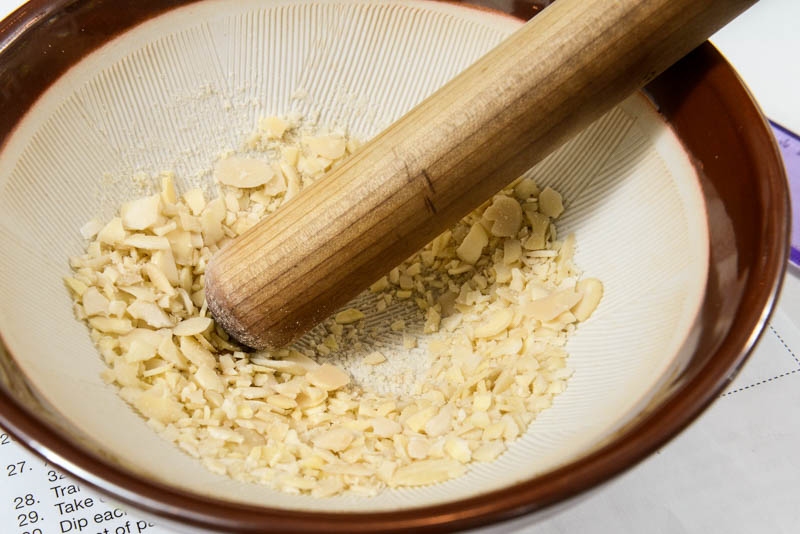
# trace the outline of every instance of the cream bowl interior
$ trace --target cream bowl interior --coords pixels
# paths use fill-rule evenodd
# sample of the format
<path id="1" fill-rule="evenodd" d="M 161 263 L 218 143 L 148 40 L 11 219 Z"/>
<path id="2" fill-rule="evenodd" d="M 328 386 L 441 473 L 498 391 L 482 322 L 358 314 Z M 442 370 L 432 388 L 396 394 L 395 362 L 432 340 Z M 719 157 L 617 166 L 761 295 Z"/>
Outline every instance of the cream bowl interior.
<path id="1" fill-rule="evenodd" d="M 133 175 L 175 171 L 183 188 L 209 181 L 211 165 L 223 150 L 239 147 L 260 117 L 297 111 L 323 125 L 343 127 L 362 141 L 369 139 L 513 31 L 520 23 L 511 18 L 448 4 L 392 0 L 386 2 L 206 1 L 171 11 L 137 27 L 93 53 L 62 77 L 31 109 L 6 146 L 0 160 L 0 322 L 3 340 L 39 396 L 56 408 L 64 423 L 83 435 L 86 445 L 147 478 L 220 499 L 291 509 L 374 511 L 402 509 L 453 501 L 503 487 L 556 468 L 591 451 L 639 411 L 661 384 L 680 369 L 679 348 L 686 342 L 704 294 L 708 265 L 708 235 L 705 206 L 697 175 L 678 139 L 643 96 L 633 96 L 529 172 L 538 182 L 559 189 L 568 203 L 558 231 L 577 233 L 577 266 L 605 282 L 605 297 L 595 314 L 568 343 L 569 364 L 575 371 L 564 394 L 495 463 L 474 465 L 464 477 L 437 486 L 386 491 L 372 498 L 347 496 L 320 500 L 281 493 L 214 475 L 159 436 L 99 378 L 104 366 L 83 325 L 74 319 L 62 277 L 69 273 L 68 257 L 84 250 L 78 228 L 95 215 L 108 219 L 121 202 L 142 195 Z"/>

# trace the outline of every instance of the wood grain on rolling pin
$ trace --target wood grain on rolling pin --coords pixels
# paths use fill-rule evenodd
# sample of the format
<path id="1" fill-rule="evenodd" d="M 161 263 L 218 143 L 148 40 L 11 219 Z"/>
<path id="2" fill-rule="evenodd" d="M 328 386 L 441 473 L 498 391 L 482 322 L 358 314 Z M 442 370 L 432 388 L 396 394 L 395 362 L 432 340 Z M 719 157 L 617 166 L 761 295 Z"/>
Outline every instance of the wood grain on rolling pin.
<path id="1" fill-rule="evenodd" d="M 206 271 L 206 299 L 214 317 L 234 338 L 254 348 L 280 348 L 305 332 L 558 147 L 562 143 L 667 68 L 755 1 L 749 0 L 558 0 L 493 50 L 359 150 L 355 156 L 215 255 Z"/>

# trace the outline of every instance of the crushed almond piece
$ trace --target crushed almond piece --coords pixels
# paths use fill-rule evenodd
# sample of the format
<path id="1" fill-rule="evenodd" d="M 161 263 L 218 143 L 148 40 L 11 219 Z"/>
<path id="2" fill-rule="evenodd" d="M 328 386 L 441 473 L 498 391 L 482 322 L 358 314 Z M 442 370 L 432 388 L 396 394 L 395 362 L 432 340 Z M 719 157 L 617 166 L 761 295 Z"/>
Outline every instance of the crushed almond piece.
<path id="1" fill-rule="evenodd" d="M 385 362 L 386 358 L 383 354 L 377 351 L 375 351 L 365 356 L 363 360 L 365 364 L 372 365 L 377 365 Z"/>
<path id="2" fill-rule="evenodd" d="M 273 116 L 260 119 L 258 124 L 260 129 L 266 133 L 269 138 L 274 139 L 280 139 L 290 126 L 290 123 L 286 120 L 282 118 Z"/>
<path id="3" fill-rule="evenodd" d="M 546 187 L 539 195 L 539 210 L 548 217 L 555 218 L 559 217 L 563 213 L 564 209 L 561 195 L 556 191 L 549 187 Z"/>
<path id="4" fill-rule="evenodd" d="M 336 323 L 344 325 L 348 324 L 352 324 L 365 318 L 365 314 L 359 310 L 354 308 L 350 308 L 339 312 L 336 314 L 334 319 Z"/>
<path id="5" fill-rule="evenodd" d="M 516 199 L 503 195 L 499 195 L 494 198 L 492 204 L 484 211 L 483 218 L 488 224 L 492 235 L 498 237 L 512 237 L 516 236 L 522 226 L 523 213 L 519 203 Z"/>
<path id="6" fill-rule="evenodd" d="M 269 163 L 265 161 L 250 158 L 236 157 L 229 157 L 218 162 L 214 171 L 214 176 L 217 181 L 226 185 L 242 188 L 252 188 L 265 185 L 273 179 L 276 175 L 275 171 Z"/>
<path id="7" fill-rule="evenodd" d="M 475 223 L 470 228 L 468 233 L 456 251 L 459 258 L 467 264 L 475 264 L 482 254 L 484 248 L 489 242 L 487 234 L 480 223 Z"/>
<path id="8" fill-rule="evenodd" d="M 576 287 L 577 292 L 582 295 L 580 300 L 571 308 L 576 320 L 582 322 L 587 320 L 592 314 L 597 307 L 603 295 L 603 286 L 601 281 L 595 278 L 588 278 L 579 281 Z"/>
<path id="9" fill-rule="evenodd" d="M 200 334 L 209 329 L 213 322 L 211 318 L 203 317 L 193 317 L 182 321 L 173 328 L 173 334 L 177 336 L 192 336 Z"/>
<path id="10" fill-rule="evenodd" d="M 309 383 L 322 389 L 328 391 L 339 389 L 350 383 L 350 377 L 339 368 L 327 363 L 314 370 L 307 373 L 305 376 Z"/>
<path id="11" fill-rule="evenodd" d="M 335 452 L 340 452 L 346 449 L 354 440 L 354 435 L 352 431 L 339 427 L 324 432 L 312 439 L 313 445 L 317 447 Z"/>
<path id="12" fill-rule="evenodd" d="M 121 221 L 124 228 L 135 230 L 144 230 L 154 225 L 158 222 L 160 214 L 160 195 L 155 195 L 131 201 L 123 204 L 120 211 L 121 215 Z"/>

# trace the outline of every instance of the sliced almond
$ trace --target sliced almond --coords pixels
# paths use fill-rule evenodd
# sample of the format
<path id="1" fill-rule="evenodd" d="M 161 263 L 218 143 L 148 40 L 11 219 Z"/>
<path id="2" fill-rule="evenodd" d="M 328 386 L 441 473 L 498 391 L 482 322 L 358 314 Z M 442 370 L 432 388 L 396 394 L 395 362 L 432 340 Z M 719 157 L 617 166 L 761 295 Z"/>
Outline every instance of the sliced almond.
<path id="1" fill-rule="evenodd" d="M 238 157 L 233 156 L 219 161 L 216 165 L 214 171 L 214 176 L 217 181 L 225 185 L 243 188 L 252 188 L 261 186 L 273 179 L 275 173 L 269 162 L 252 158 Z"/>
<path id="2" fill-rule="evenodd" d="M 174 258 L 177 264 L 182 265 L 192 265 L 194 250 L 192 244 L 192 237 L 190 232 L 182 230 L 176 230 L 165 235 L 170 242 L 170 244 Z"/>
<path id="3" fill-rule="evenodd" d="M 298 406 L 302 409 L 309 409 L 319 405 L 324 402 L 328 395 L 326 390 L 312 386 L 308 386 L 298 394 L 295 400 Z"/>
<path id="4" fill-rule="evenodd" d="M 191 337 L 180 337 L 180 349 L 182 353 L 187 359 L 198 367 L 206 366 L 214 368 L 216 360 L 210 351 L 209 351 L 193 338 Z"/>
<path id="5" fill-rule="evenodd" d="M 122 242 L 122 245 L 146 250 L 170 250 L 170 242 L 166 237 L 147 235 L 138 233 L 127 236 Z"/>
<path id="6" fill-rule="evenodd" d="M 259 129 L 265 133 L 270 139 L 280 139 L 289 127 L 290 123 L 282 118 L 273 116 L 271 117 L 263 118 L 258 122 Z"/>
<path id="7" fill-rule="evenodd" d="M 295 361 L 287 360 L 275 360 L 257 357 L 253 357 L 250 361 L 255 364 L 270 368 L 278 371 L 301 376 L 306 374 L 308 370 L 305 366 Z"/>
<path id="8" fill-rule="evenodd" d="M 597 307 L 603 295 L 604 290 L 602 282 L 594 277 L 580 280 L 576 286 L 576 291 L 582 295 L 579 302 L 570 309 L 577 320 L 582 322 L 588 319 Z"/>
<path id="9" fill-rule="evenodd" d="M 445 406 L 434 416 L 432 417 L 425 423 L 424 430 L 427 435 L 433 437 L 443 436 L 452 429 L 453 411 L 450 406 Z"/>
<path id="10" fill-rule="evenodd" d="M 507 265 L 511 265 L 519 261 L 522 256 L 522 249 L 520 241 L 516 239 L 508 239 L 504 241 L 503 250 L 503 264 Z"/>
<path id="11" fill-rule="evenodd" d="M 419 433 L 423 431 L 427 423 L 433 418 L 436 413 L 436 409 L 433 407 L 428 407 L 421 409 L 406 419 L 405 425 L 415 433 Z"/>
<path id="12" fill-rule="evenodd" d="M 133 405 L 146 417 L 167 423 L 173 422 L 184 416 L 183 406 L 179 402 L 156 389 L 156 387 L 143 392 L 134 400 Z"/>
<path id="13" fill-rule="evenodd" d="M 497 441 L 485 443 L 478 447 L 472 454 L 472 459 L 481 462 L 487 462 L 495 460 L 497 457 L 505 451 L 506 447 L 503 442 Z"/>
<path id="14" fill-rule="evenodd" d="M 491 205 L 484 211 L 483 218 L 487 223 L 492 235 L 499 237 L 512 237 L 516 236 L 522 226 L 523 214 L 519 202 L 513 198 L 503 195 L 499 195 L 494 198 Z"/>
<path id="15" fill-rule="evenodd" d="M 213 323 L 213 319 L 206 317 L 193 317 L 182 321 L 173 328 L 173 334 L 177 336 L 192 336 L 204 333 L 204 332 L 210 328 Z"/>
<path id="16" fill-rule="evenodd" d="M 472 457 L 472 453 L 467 442 L 462 438 L 451 436 L 445 440 L 444 448 L 449 456 L 463 464 L 468 463 Z"/>
<path id="17" fill-rule="evenodd" d="M 547 232 L 550 226 L 550 216 L 535 210 L 526 210 L 525 214 L 530 223 L 530 233 L 524 244 L 525 249 L 530 250 L 540 250 L 546 248 L 547 238 Z"/>
<path id="18" fill-rule="evenodd" d="M 335 322 L 339 324 L 351 324 L 361 320 L 365 318 L 365 314 L 359 310 L 354 308 L 348 308 L 337 313 L 334 317 Z"/>
<path id="19" fill-rule="evenodd" d="M 327 391 L 335 390 L 344 387 L 350 383 L 350 376 L 338 367 L 326 363 L 316 369 L 306 373 L 305 377 L 311 385 L 315 386 Z"/>
<path id="20" fill-rule="evenodd" d="M 89 326 L 101 332 L 112 334 L 125 334 L 131 331 L 133 328 L 131 321 L 127 319 L 103 317 L 92 317 L 88 319 Z"/>
<path id="21" fill-rule="evenodd" d="M 104 227 L 103 223 L 97 218 L 93 218 L 82 226 L 79 230 L 81 236 L 85 239 L 90 239 L 97 235 Z"/>
<path id="22" fill-rule="evenodd" d="M 122 242 L 125 238 L 127 234 L 123 226 L 122 218 L 117 217 L 110 220 L 100 231 L 97 237 L 98 241 L 112 246 Z"/>
<path id="23" fill-rule="evenodd" d="M 128 306 L 127 311 L 134 318 L 142 320 L 154 328 L 168 328 L 174 326 L 174 321 L 168 316 L 166 312 L 153 302 L 148 302 L 138 299 Z"/>
<path id="24" fill-rule="evenodd" d="M 160 269 L 155 262 L 150 262 L 144 265 L 143 270 L 155 288 L 167 295 L 170 296 L 174 294 L 175 290 L 167 275 L 164 270 Z"/>
<path id="25" fill-rule="evenodd" d="M 546 187 L 539 195 L 539 211 L 544 214 L 554 219 L 558 217 L 563 213 L 564 209 L 562 197 L 559 193 L 550 187 Z"/>
<path id="26" fill-rule="evenodd" d="M 224 392 L 224 383 L 221 378 L 217 373 L 213 366 L 205 364 L 204 365 L 200 365 L 194 375 L 196 382 L 204 389 L 220 392 Z"/>
<path id="27" fill-rule="evenodd" d="M 488 243 L 488 235 L 481 224 L 475 222 L 471 227 L 468 233 L 462 242 L 456 250 L 456 253 L 461 260 L 468 264 L 475 264 L 482 254 L 484 248 Z"/>
<path id="28" fill-rule="evenodd" d="M 383 291 L 389 287 L 389 283 L 388 278 L 384 276 L 370 286 L 370 291 L 374 293 L 379 293 Z"/>
<path id="29" fill-rule="evenodd" d="M 160 215 L 160 195 L 154 195 L 127 202 L 121 206 L 121 221 L 124 228 L 135 230 L 143 230 L 152 227 L 158 222 Z"/>
<path id="30" fill-rule="evenodd" d="M 371 365 L 378 365 L 386 361 L 386 357 L 382 353 L 377 351 L 374 351 L 364 357 L 362 361 L 366 364 Z"/>
<path id="31" fill-rule="evenodd" d="M 159 356 L 160 356 L 165 360 L 173 364 L 180 369 L 185 369 L 187 366 L 187 360 L 175 345 L 171 337 L 172 336 L 163 336 L 161 341 L 158 346 L 157 351 Z"/>
<path id="32" fill-rule="evenodd" d="M 174 179 L 174 174 L 170 173 L 162 173 L 161 178 L 161 195 L 162 201 L 166 204 L 173 204 L 177 201 L 177 197 Z"/>
<path id="33" fill-rule="evenodd" d="M 397 468 L 392 477 L 390 484 L 395 487 L 400 486 L 419 486 L 432 484 L 442 482 L 463 475 L 466 469 L 463 464 L 455 460 L 449 459 L 430 459 L 415 462 L 411 464 Z"/>
<path id="34" fill-rule="evenodd" d="M 514 196 L 520 200 L 527 200 L 531 197 L 539 194 L 539 189 L 534 180 L 526 178 L 519 181 L 514 187 Z"/>
<path id="35" fill-rule="evenodd" d="M 284 410 L 291 410 L 298 406 L 296 400 L 286 396 L 278 394 L 279 395 L 271 395 L 266 398 L 267 403 Z"/>
<path id="36" fill-rule="evenodd" d="M 109 311 L 109 300 L 95 287 L 89 287 L 83 292 L 81 301 L 87 316 L 100 315 L 106 315 Z"/>
<path id="37" fill-rule="evenodd" d="M 507 307 L 496 311 L 492 311 L 486 319 L 478 326 L 474 330 L 475 337 L 480 338 L 487 338 L 495 336 L 506 330 L 511 323 L 514 315 L 513 311 Z"/>
<path id="38" fill-rule="evenodd" d="M 330 160 L 334 160 L 341 157 L 345 154 L 346 146 L 346 141 L 342 136 L 327 135 L 329 136 L 309 137 L 305 137 L 302 142 L 313 156 L 320 156 Z"/>
<path id="39" fill-rule="evenodd" d="M 171 248 L 164 250 L 158 250 L 154 252 L 151 257 L 151 262 L 164 276 L 164 277 L 171 286 L 177 286 L 179 283 L 179 274 Z M 162 283 L 159 288 L 164 292 L 164 286 Z"/>
<path id="40" fill-rule="evenodd" d="M 407 452 L 410 458 L 417 460 L 424 459 L 428 457 L 431 447 L 429 440 L 416 436 L 409 439 L 407 447 Z"/>
<path id="41" fill-rule="evenodd" d="M 354 440 L 354 435 L 351 430 L 344 428 L 334 428 L 320 433 L 311 440 L 314 446 L 319 448 L 336 452 L 340 452 L 346 449 Z"/>
<path id="42" fill-rule="evenodd" d="M 184 193 L 183 200 L 190 209 L 193 216 L 197 216 L 202 213 L 206 206 L 206 199 L 203 190 L 199 188 L 194 188 Z M 184 229 L 190 229 L 185 219 L 181 222 Z"/>
<path id="43" fill-rule="evenodd" d="M 222 224 L 226 214 L 226 208 L 223 199 L 217 198 L 207 204 L 200 217 L 200 222 L 205 243 L 210 244 L 215 244 L 225 236 Z"/>
<path id="44" fill-rule="evenodd" d="M 524 306 L 525 313 L 535 319 L 542 321 L 549 321 L 575 306 L 581 299 L 581 294 L 571 289 L 554 293 L 547 297 L 538 299 L 531 302 Z"/>
<path id="45" fill-rule="evenodd" d="M 371 421 L 373 432 L 378 436 L 384 438 L 390 438 L 402 431 L 402 425 L 399 423 L 383 417 L 377 417 Z"/>

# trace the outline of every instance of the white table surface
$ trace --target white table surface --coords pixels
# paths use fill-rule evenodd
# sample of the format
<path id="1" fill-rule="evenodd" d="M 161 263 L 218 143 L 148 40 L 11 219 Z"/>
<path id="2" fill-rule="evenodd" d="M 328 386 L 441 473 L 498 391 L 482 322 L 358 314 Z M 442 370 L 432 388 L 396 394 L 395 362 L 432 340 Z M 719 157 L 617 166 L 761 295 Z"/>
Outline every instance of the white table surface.
<path id="1" fill-rule="evenodd" d="M 565 532 L 616 533 L 662 532 L 667 533 L 724 532 L 730 534 L 757 532 L 784 533 L 800 532 L 800 479 L 778 480 L 781 492 L 775 493 L 775 470 L 766 469 L 763 480 L 739 480 L 736 465 L 713 459 L 708 471 L 718 478 L 728 470 L 731 476 L 730 485 L 742 485 L 739 490 L 698 485 L 695 477 L 709 477 L 709 473 L 684 473 L 685 480 L 682 484 L 679 472 L 692 462 L 704 462 L 703 458 L 693 445 L 723 424 L 719 420 L 736 414 L 725 414 L 722 400 L 687 431 L 658 454 L 575 505 L 562 510 L 546 521 L 533 526 L 521 522 L 503 525 L 491 530 L 495 532 L 526 532 L 545 534 Z M 791 130 L 800 133 L 800 11 L 800 0 L 762 0 L 710 39 L 734 66 L 768 117 Z M 774 326 L 793 335 L 800 331 L 800 273 L 795 269 L 789 269 Z M 0 0 L 0 20 L 24 2 L 17 0 Z M 16 525 L 11 516 L 0 510 L 0 532 L 10 532 Z M 790 433 L 799 434 L 800 417 L 794 416 L 780 423 L 792 425 Z M 148 530 L 154 534 L 170 532 L 157 526 Z M 781 466 L 782 457 L 766 463 Z M 663 477 L 670 477 L 670 484 L 658 484 Z M 797 403 L 785 409 L 797 414 Z M 775 433 L 774 439 L 780 441 L 780 433 Z M 761 345 L 771 342 L 763 339 Z"/>

